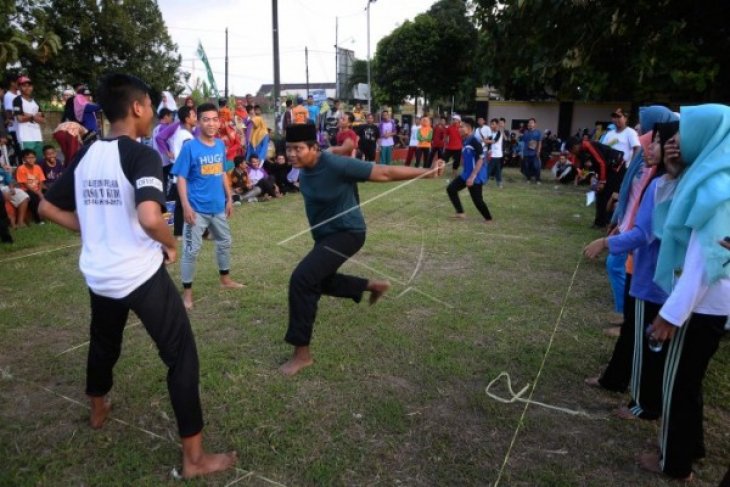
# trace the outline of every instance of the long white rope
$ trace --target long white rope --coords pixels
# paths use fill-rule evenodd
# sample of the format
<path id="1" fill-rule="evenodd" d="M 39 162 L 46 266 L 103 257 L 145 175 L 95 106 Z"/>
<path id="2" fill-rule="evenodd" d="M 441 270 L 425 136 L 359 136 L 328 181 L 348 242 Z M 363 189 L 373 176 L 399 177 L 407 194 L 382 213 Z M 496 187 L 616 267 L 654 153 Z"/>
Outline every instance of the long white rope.
<path id="1" fill-rule="evenodd" d="M 528 383 L 517 395 L 512 390 L 509 375 L 505 372 L 500 373 L 498 377 L 489 383 L 486 389 L 487 396 L 499 401 L 508 403 L 519 401 L 525 404 L 521 415 L 502 464 L 499 471 L 497 479 L 495 480 L 494 487 L 498 486 L 510 457 L 511 452 L 513 448 L 530 404 L 537 404 L 566 412 L 570 411 L 571 414 L 577 414 L 577 412 L 536 402 L 532 400 L 533 395 L 538 383 L 553 343 L 560 323 L 566 307 L 568 298 L 572 290 L 578 270 L 582 261 L 582 254 L 577 262 L 567 290 L 563 299 L 560 311 L 557 317 L 554 328 L 547 346 L 546 350 L 527 399 L 523 399 L 522 396 L 530 386 Z M 512 399 L 508 400 L 496 397 L 489 392 L 489 388 L 505 374 L 508 378 L 508 388 L 513 397 Z"/>

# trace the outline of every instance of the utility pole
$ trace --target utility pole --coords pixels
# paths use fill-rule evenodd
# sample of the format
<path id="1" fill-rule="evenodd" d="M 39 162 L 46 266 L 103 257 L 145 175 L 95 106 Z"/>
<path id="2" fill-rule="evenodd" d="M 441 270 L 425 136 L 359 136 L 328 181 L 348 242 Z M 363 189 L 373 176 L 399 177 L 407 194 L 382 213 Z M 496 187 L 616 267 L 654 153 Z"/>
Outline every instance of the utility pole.
<path id="1" fill-rule="evenodd" d="M 366 7 L 367 13 L 367 71 L 368 93 L 368 112 L 372 114 L 371 105 L 372 96 L 371 89 L 371 65 L 370 42 L 370 4 L 377 0 L 368 0 L 367 9 Z"/>
<path id="2" fill-rule="evenodd" d="M 308 59 L 308 48 L 309 47 L 305 46 L 305 62 L 306 86 L 306 90 L 307 98 L 309 95 L 309 80 Z"/>
<path id="3" fill-rule="evenodd" d="M 274 63 L 274 77 L 273 98 L 275 110 L 275 117 L 279 114 L 280 108 L 280 71 L 279 48 L 278 23 L 278 0 L 272 0 L 272 15 L 273 47 L 274 51 L 273 55 Z M 275 133 L 279 134 L 279 124 L 275 122 Z"/>
<path id="4" fill-rule="evenodd" d="M 335 83 L 336 87 L 335 94 L 335 99 L 339 99 L 340 97 L 339 77 L 338 68 L 338 53 L 339 55 L 338 48 L 338 17 L 336 17 L 335 40 Z"/>
<path id="5" fill-rule="evenodd" d="M 228 99 L 229 75 L 229 68 L 228 45 L 228 29 L 226 26 L 225 33 L 225 78 L 224 95 L 226 99 Z"/>

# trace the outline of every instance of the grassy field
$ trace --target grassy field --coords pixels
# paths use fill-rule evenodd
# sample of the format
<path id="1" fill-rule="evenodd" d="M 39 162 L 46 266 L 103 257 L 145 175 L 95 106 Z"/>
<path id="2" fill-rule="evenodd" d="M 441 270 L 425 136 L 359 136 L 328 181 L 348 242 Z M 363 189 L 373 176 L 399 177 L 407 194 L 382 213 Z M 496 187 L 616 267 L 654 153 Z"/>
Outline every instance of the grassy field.
<path id="1" fill-rule="evenodd" d="M 443 180 L 417 181 L 363 207 L 369 234 L 363 250 L 342 269 L 366 277 L 389 277 L 394 284 L 390 294 L 374 307 L 326 297 L 321 300 L 313 344 L 316 364 L 293 379 L 280 376 L 276 369 L 292 352 L 283 340 L 287 319 L 287 282 L 295 263 L 312 246 L 309 234 L 276 244 L 308 227 L 298 195 L 237 208 L 231 222 L 234 238 L 232 276 L 248 284 L 243 291 L 220 291 L 210 241 L 200 256 L 196 284 L 196 307 L 191 315 L 201 362 L 201 387 L 209 447 L 239 451 L 239 470 L 188 483 L 192 485 L 494 485 L 534 485 L 655 486 L 671 484 L 636 467 L 633 456 L 657 441 L 656 423 L 619 421 L 610 414 L 627 397 L 586 388 L 582 382 L 608 360 L 614 341 L 601 335 L 612 303 L 602 263 L 580 260 L 580 248 L 598 234 L 590 228 L 593 208 L 585 208 L 583 192 L 574 188 L 526 185 L 511 168 L 502 191 L 490 184 L 485 194 L 496 223 L 483 225 L 465 192 L 461 195 L 469 219 L 453 222 Z M 78 268 L 78 238 L 50 224 L 17 231 L 17 244 L 0 250 L 0 485 L 175 486 L 169 471 L 179 463 L 176 428 L 166 389 L 165 371 L 153 344 L 134 316 L 130 317 L 112 392 L 115 419 L 98 432 L 88 428 L 84 381 L 88 334 L 88 294 Z M 716 486 L 729 464 L 730 342 L 723 340 L 705 380 L 705 427 L 708 456 L 698 467 L 696 485 Z M 524 403 L 504 404 L 487 397 L 485 386 L 505 370 L 516 391 L 540 378 L 532 399 L 584 413 L 577 416 L 531 404 L 522 418 Z M 360 189 L 363 202 L 396 185 L 363 184 Z M 508 396 L 503 381 L 492 392 Z M 540 369 L 553 333 L 555 342 Z M 169 270 L 179 282 L 178 263 Z"/>

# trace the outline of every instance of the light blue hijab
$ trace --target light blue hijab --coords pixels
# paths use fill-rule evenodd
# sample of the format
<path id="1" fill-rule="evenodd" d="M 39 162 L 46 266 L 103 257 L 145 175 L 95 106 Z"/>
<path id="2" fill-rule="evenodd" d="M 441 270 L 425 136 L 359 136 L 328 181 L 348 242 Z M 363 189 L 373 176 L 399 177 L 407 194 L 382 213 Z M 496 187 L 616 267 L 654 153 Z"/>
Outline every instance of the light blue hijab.
<path id="1" fill-rule="evenodd" d="M 718 103 L 681 108 L 680 129 L 680 149 L 686 168 L 681 176 L 666 215 L 654 212 L 655 232 L 661 243 L 654 281 L 667 292 L 671 292 L 675 271 L 682 270 L 691 232 L 695 231 L 704 256 L 706 274 L 709 285 L 721 278 L 730 277 L 730 266 L 722 266 L 727 260 L 727 251 L 717 243 L 730 233 L 730 107 Z"/>

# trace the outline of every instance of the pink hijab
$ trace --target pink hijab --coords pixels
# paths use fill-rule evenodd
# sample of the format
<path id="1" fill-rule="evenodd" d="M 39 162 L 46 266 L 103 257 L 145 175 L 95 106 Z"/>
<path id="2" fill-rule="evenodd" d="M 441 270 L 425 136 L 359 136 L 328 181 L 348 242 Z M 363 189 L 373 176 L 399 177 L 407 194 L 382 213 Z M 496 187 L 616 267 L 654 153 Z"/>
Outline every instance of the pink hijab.
<path id="1" fill-rule="evenodd" d="M 83 119 L 84 112 L 86 105 L 90 102 L 87 96 L 80 93 L 74 97 L 74 113 L 77 120 L 81 123 Z"/>

